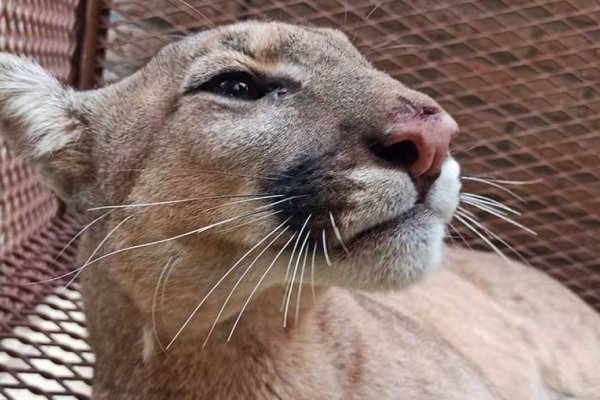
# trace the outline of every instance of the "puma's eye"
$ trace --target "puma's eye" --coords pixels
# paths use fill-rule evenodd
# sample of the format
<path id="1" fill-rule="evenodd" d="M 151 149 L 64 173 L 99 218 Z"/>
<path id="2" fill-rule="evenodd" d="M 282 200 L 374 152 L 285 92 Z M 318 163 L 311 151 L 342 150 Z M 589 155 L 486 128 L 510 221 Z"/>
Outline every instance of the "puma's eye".
<path id="1" fill-rule="evenodd" d="M 192 90 L 195 92 L 202 91 L 211 92 L 220 95 L 234 98 L 242 100 L 255 100 L 263 96 L 264 94 L 253 76 L 246 72 L 229 72 L 218 75 L 207 82 Z"/>

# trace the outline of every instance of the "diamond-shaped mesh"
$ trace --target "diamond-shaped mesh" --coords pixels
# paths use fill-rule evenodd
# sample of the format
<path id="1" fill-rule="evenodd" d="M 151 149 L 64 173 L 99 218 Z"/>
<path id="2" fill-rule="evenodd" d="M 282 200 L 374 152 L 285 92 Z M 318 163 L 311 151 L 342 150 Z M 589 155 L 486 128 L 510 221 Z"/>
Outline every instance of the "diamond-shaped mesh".
<path id="1" fill-rule="evenodd" d="M 58 289 L 66 280 L 40 284 L 33 284 L 65 273 L 74 266 L 75 248 L 69 247 L 61 254 L 61 250 L 76 233 L 77 220 L 67 213 L 52 194 L 43 187 L 32 170 L 10 154 L 0 138 L 0 399 L 22 400 L 54 398 L 67 399 L 85 399 L 90 390 L 93 356 L 85 340 L 86 335 L 83 316 L 77 290 Z M 75 59 L 77 51 L 79 0 L 0 0 L 0 50 L 20 54 L 34 58 L 64 82 L 72 82 L 75 75 Z"/>
<path id="2" fill-rule="evenodd" d="M 521 211 L 516 221 L 538 232 L 536 238 L 498 217 L 470 208 L 472 214 L 503 240 L 482 232 L 483 239 L 455 221 L 455 241 L 464 237 L 472 247 L 485 247 L 487 241 L 516 258 L 507 247 L 509 243 L 527 262 L 554 275 L 600 311 L 600 2 L 586 0 L 372 1 L 347 0 L 281 1 L 254 0 L 218 1 L 194 0 L 87 0 L 88 5 L 100 3 L 109 17 L 89 26 L 104 34 L 87 44 L 92 51 L 80 69 L 88 82 L 98 70 L 98 82 L 116 81 L 141 67 L 161 47 L 185 34 L 248 18 L 273 19 L 342 28 L 375 65 L 412 87 L 432 95 L 458 120 L 462 131 L 452 150 L 462 163 L 465 176 L 529 182 L 510 186 L 522 201 L 499 188 L 473 180 L 464 180 L 465 191 L 491 197 Z M 86 398 L 89 388 L 93 356 L 86 345 L 77 289 L 59 289 L 64 280 L 40 286 L 29 283 L 61 275 L 74 265 L 74 250 L 71 246 L 59 256 L 63 246 L 75 234 L 77 223 L 39 183 L 29 169 L 10 156 L 0 142 L 0 399 Z M 32 55 L 66 82 L 73 82 L 77 57 L 77 0 L 0 0 L 0 49 Z"/>

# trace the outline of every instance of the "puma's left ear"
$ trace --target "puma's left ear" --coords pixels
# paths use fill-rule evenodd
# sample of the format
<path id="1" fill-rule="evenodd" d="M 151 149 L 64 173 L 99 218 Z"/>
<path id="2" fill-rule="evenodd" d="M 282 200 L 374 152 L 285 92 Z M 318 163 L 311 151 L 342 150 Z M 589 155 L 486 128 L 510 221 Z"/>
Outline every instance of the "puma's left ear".
<path id="1" fill-rule="evenodd" d="M 0 53 L 0 135 L 8 144 L 9 148 L 38 168 L 49 185 L 64 199 L 74 195 L 74 191 L 81 188 L 80 181 L 88 175 L 91 167 L 89 157 L 89 145 L 85 139 L 86 129 L 83 116 L 84 114 L 83 95 L 65 87 L 42 68 L 33 62 L 10 54 Z"/>

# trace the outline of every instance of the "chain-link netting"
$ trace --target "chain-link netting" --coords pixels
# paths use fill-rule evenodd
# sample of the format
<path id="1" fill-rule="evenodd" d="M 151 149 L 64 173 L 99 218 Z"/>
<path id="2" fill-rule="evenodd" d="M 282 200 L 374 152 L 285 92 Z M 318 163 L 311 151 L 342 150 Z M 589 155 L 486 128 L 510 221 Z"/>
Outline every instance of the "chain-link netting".
<path id="1" fill-rule="evenodd" d="M 77 220 L 67 213 L 52 194 L 43 187 L 35 173 L 9 153 L 0 138 L 0 399 L 22 400 L 54 398 L 68 399 L 86 398 L 91 380 L 93 356 L 85 340 L 86 334 L 78 292 L 59 288 L 67 282 L 63 280 L 41 284 L 32 284 L 63 274 L 74 266 L 75 249 L 71 247 L 63 248 L 76 233 Z M 75 75 L 75 60 L 77 55 L 79 0 L 0 0 L 0 50 L 31 57 L 53 73 L 64 82 L 72 83 Z"/>

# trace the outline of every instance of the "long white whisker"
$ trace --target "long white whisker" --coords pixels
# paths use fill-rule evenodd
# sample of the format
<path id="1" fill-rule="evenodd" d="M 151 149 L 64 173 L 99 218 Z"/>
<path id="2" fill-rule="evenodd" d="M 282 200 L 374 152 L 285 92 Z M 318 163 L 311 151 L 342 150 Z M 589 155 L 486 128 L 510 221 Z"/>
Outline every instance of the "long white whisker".
<path id="1" fill-rule="evenodd" d="M 513 191 L 495 182 L 481 178 L 475 177 L 466 176 L 462 176 L 461 179 L 464 180 L 477 182 L 489 185 L 497 188 L 509 194 L 514 197 L 523 202 L 525 202 L 524 198 Z"/>
<path id="2" fill-rule="evenodd" d="M 323 251 L 326 262 L 328 266 L 331 266 L 331 262 L 329 256 L 327 248 L 326 237 L 326 232 L 324 228 L 322 231 L 322 233 Z"/>
<path id="3" fill-rule="evenodd" d="M 533 236 L 537 236 L 537 233 L 533 230 L 497 212 L 493 209 L 484 205 L 466 202 L 466 203 L 471 205 L 479 209 L 497 217 L 523 230 Z"/>
<path id="4" fill-rule="evenodd" d="M 171 264 L 171 265 L 165 275 L 164 280 L 162 284 L 161 295 L 161 309 L 164 310 L 165 308 L 165 295 L 168 288 L 168 282 L 170 278 L 170 277 L 174 270 L 176 265 L 180 258 L 176 258 Z"/>
<path id="5" fill-rule="evenodd" d="M 238 203 L 250 201 L 258 201 L 257 200 L 273 198 L 284 197 L 284 195 L 253 194 L 251 195 L 237 195 L 215 196 L 211 196 L 191 198 L 175 200 L 164 201 L 144 203 L 139 203 L 115 205 L 100 206 L 98 207 L 90 208 L 86 211 L 92 211 L 108 209 L 138 208 L 145 207 L 165 205 L 185 203 L 203 200 L 207 200 L 229 198 L 252 197 L 252 199 L 247 199 L 239 201 Z M 226 203 L 226 205 L 233 204 L 237 204 L 238 202 L 233 203 Z"/>
<path id="6" fill-rule="evenodd" d="M 239 258 L 209 291 L 202 299 L 192 312 L 185 322 L 183 324 L 169 343 L 165 349 L 169 349 L 170 347 L 175 341 L 189 323 L 198 311 L 208 298 L 217 288 L 237 267 L 248 255 L 258 247 L 272 235 L 276 231 L 272 231 L 262 239 Z M 285 222 L 279 225 L 277 229 L 285 224 Z"/>
<path id="7" fill-rule="evenodd" d="M 299 317 L 299 313 L 303 283 L 304 274 L 307 261 L 307 257 L 310 246 L 307 245 L 304 254 L 304 256 L 300 273 L 300 277 L 299 282 L 296 302 L 295 319 L 295 326 L 298 326 Z M 307 240 L 311 231 L 309 230 L 307 233 Z"/>
<path id="8" fill-rule="evenodd" d="M 290 271 L 291 270 L 291 266 L 293 262 L 293 258 L 296 250 L 301 240 L 302 234 L 312 216 L 312 214 L 307 217 L 307 218 L 303 224 L 298 234 L 298 237 L 294 245 L 288 264 L 286 271 L 286 274 L 284 280 L 284 285 L 287 285 L 288 280 Z M 285 292 L 281 307 L 281 310 L 283 310 L 287 295 L 287 287 Z"/>
<path id="9" fill-rule="evenodd" d="M 299 250 L 295 266 L 291 276 L 289 286 L 288 284 L 287 296 L 285 304 L 284 312 L 283 327 L 285 328 L 287 325 L 287 319 L 289 308 L 290 301 L 293 293 L 293 286 L 300 261 L 303 252 L 309 238 L 310 230 L 306 235 L 304 240 Z"/>
<path id="10" fill-rule="evenodd" d="M 373 14 L 383 3 L 384 2 L 379 2 L 381 3 L 376 4 L 372 10 L 368 13 L 364 20 L 364 22 L 367 22 L 368 20 Z"/>
<path id="11" fill-rule="evenodd" d="M 88 264 L 92 264 L 113 255 L 128 251 L 147 247 L 172 241 L 195 234 L 199 234 L 209 230 L 213 228 L 238 219 L 244 218 L 248 216 L 254 215 L 258 213 L 256 210 L 236 216 L 232 217 L 226 219 L 203 227 L 164 239 L 159 240 L 145 243 L 128 247 L 110 252 L 93 260 Z"/>
<path id="12" fill-rule="evenodd" d="M 283 210 L 279 210 L 279 211 L 272 212 L 254 219 L 250 221 L 239 224 L 232 227 L 219 230 L 215 231 L 216 232 L 225 232 L 237 229 L 243 226 L 244 226 L 255 223 L 259 221 L 280 213 L 284 211 Z M 266 212 L 266 209 L 265 211 L 262 212 Z"/>
<path id="13" fill-rule="evenodd" d="M 460 214 L 460 211 L 457 211 L 455 217 L 468 228 L 480 238 L 492 249 L 506 261 L 507 263 L 512 264 L 511 260 L 503 254 L 497 246 L 496 246 L 486 237 L 471 225 L 465 218 L 469 217 L 463 214 Z"/>
<path id="14" fill-rule="evenodd" d="M 178 174 L 175 176 L 189 176 L 193 174 L 203 173 L 208 174 L 214 174 L 247 178 L 260 180 L 279 181 L 283 178 L 289 178 L 291 177 L 286 175 L 280 174 L 276 174 L 269 176 L 243 174 L 227 171 L 211 170 L 195 168 L 182 168 L 178 170 L 187 171 L 191 172 L 188 174 Z M 117 169 L 105 168 L 101 171 L 129 172 L 132 171 L 134 172 L 137 171 L 139 172 L 148 170 L 144 168 L 131 168 Z"/>
<path id="15" fill-rule="evenodd" d="M 83 227 L 62 249 L 59 253 L 54 259 L 56 261 L 77 238 L 82 234 L 89 228 L 97 222 L 101 220 L 111 214 L 114 211 L 108 211 L 92 221 Z"/>
<path id="16" fill-rule="evenodd" d="M 280 311 L 283 311 L 284 306 L 287 295 L 287 289 L 289 274 L 291 270 L 291 265 L 292 265 L 295 253 L 301 240 L 301 235 L 298 235 L 289 258 L 288 265 L 287 265 L 285 277 L 283 282 L 285 290 L 285 291 L 281 306 Z"/>
<path id="17" fill-rule="evenodd" d="M 153 297 L 152 303 L 151 314 L 151 318 L 153 326 L 154 335 L 157 342 L 163 353 L 167 354 L 165 349 L 161 341 L 159 336 L 158 331 L 156 320 L 156 305 L 158 297 L 158 293 L 164 276 L 167 270 L 168 270 L 173 259 L 173 257 L 170 257 L 166 264 L 162 269 L 157 282 Z"/>
<path id="18" fill-rule="evenodd" d="M 449 224 L 450 228 L 455 232 L 456 232 L 459 237 L 465 244 L 469 249 L 472 249 L 471 245 L 469 243 L 462 234 L 453 224 Z"/>
<path id="19" fill-rule="evenodd" d="M 298 198 L 309 197 L 311 196 L 305 195 L 299 195 L 295 196 L 291 196 L 281 200 L 259 207 L 258 209 L 270 208 L 281 203 L 292 200 Z"/>
<path id="20" fill-rule="evenodd" d="M 114 232 L 119 228 L 126 222 L 135 215 L 131 215 L 127 217 L 113 228 L 98 245 L 80 269 L 78 269 L 76 273 L 73 277 L 64 287 L 67 288 L 75 281 L 83 270 L 88 266 L 95 255 Z"/>
<path id="21" fill-rule="evenodd" d="M 332 212 L 329 212 L 330 219 L 333 230 L 336 237 L 343 249 L 347 254 L 349 254 L 349 250 L 348 249 L 344 243 L 340 232 L 338 228 L 333 215 Z"/>
<path id="22" fill-rule="evenodd" d="M 260 278 L 244 304 L 241 309 L 233 325 L 227 340 L 229 342 L 231 339 L 235 329 L 239 322 L 243 314 L 249 303 L 261 284 L 264 280 L 275 264 L 277 260 L 289 245 L 295 237 L 296 235 L 295 233 L 286 243 L 275 257 L 271 263 L 264 272 Z"/>
<path id="23" fill-rule="evenodd" d="M 269 265 L 256 284 L 250 293 L 238 315 L 235 321 L 227 339 L 228 343 L 230 341 L 234 331 L 240 320 L 250 301 L 258 289 L 260 285 L 265 279 L 267 275 L 271 270 L 281 255 L 289 245 L 296 236 L 295 232 L 291 238 L 290 237 L 284 246 L 279 251 L 273 260 Z"/>
<path id="24" fill-rule="evenodd" d="M 501 179 L 491 178 L 484 178 L 482 179 L 487 179 L 488 181 L 500 184 L 515 185 L 515 186 L 524 185 L 529 185 L 543 182 L 543 178 L 534 179 L 526 181 L 505 180 Z M 476 177 L 479 178 L 483 178 L 481 177 Z"/>
<path id="25" fill-rule="evenodd" d="M 452 246 L 456 246 L 456 244 L 453 236 L 450 232 L 448 228 L 447 227 L 444 229 L 445 233 L 445 237 L 447 237 L 450 241 Z"/>
<path id="26" fill-rule="evenodd" d="M 461 199 L 467 199 L 478 202 L 486 204 L 493 207 L 498 208 L 517 215 L 522 215 L 519 211 L 512 208 L 494 199 L 485 196 L 469 193 L 461 193 Z"/>
<path id="27" fill-rule="evenodd" d="M 314 302 L 316 302 L 315 287 L 315 261 L 317 250 L 318 245 L 318 241 L 315 241 L 313 249 L 311 267 L 311 283 L 312 297 Z"/>
<path id="28" fill-rule="evenodd" d="M 508 213 L 501 209 L 495 208 L 495 206 L 491 205 L 492 204 L 482 202 L 478 200 L 469 198 L 461 197 L 461 202 L 462 204 L 466 204 L 474 206 L 481 205 L 485 207 L 488 207 L 493 210 L 502 215 L 506 216 L 509 214 Z"/>
<path id="29" fill-rule="evenodd" d="M 486 226 L 481 222 L 471 217 L 466 216 L 462 216 L 472 222 L 475 226 L 479 227 L 490 239 L 499 241 L 501 243 L 505 246 L 522 261 L 526 264 L 530 265 L 528 261 L 509 243 L 503 239 Z"/>
<path id="30" fill-rule="evenodd" d="M 134 216 L 132 215 L 126 218 L 114 227 L 106 236 L 94 250 L 92 254 L 84 264 L 76 269 L 64 274 L 45 280 L 27 283 L 28 285 L 39 284 L 47 283 L 62 279 L 76 273 L 75 277 L 64 287 L 69 286 L 79 274 L 87 265 L 91 264 L 90 260 L 97 252 L 111 235 L 122 225 L 128 220 Z"/>
<path id="31" fill-rule="evenodd" d="M 236 282 L 232 288 L 229 294 L 226 298 L 216 317 L 214 322 L 211 327 L 203 343 L 202 348 L 205 347 L 212 333 L 225 309 L 230 300 L 234 293 L 237 288 L 255 264 L 260 258 L 273 244 L 276 241 L 290 228 L 287 227 L 282 231 L 270 242 L 265 247 L 254 259 L 248 266 Z M 284 224 L 288 222 L 291 217 L 290 217 L 280 225 L 271 232 L 270 235 L 274 233 L 281 228 Z"/>
<path id="32" fill-rule="evenodd" d="M 213 27 L 215 26 L 214 22 L 196 8 L 191 5 L 187 2 L 183 0 L 175 0 L 177 1 L 185 6 L 193 12 L 205 20 Z"/>

